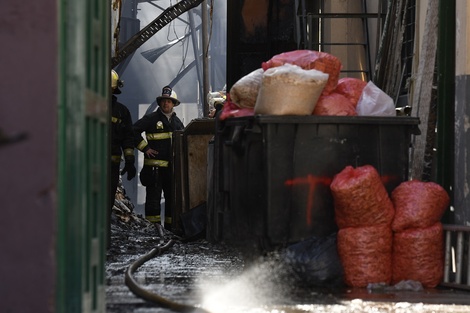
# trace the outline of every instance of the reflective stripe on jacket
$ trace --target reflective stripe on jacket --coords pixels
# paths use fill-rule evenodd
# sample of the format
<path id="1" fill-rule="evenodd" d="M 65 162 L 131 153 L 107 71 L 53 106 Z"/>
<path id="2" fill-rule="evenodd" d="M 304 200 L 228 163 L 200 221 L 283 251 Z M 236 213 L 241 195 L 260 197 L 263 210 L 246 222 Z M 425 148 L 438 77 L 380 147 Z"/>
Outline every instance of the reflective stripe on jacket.
<path id="1" fill-rule="evenodd" d="M 127 107 L 118 101 L 116 96 L 112 96 L 111 121 L 111 161 L 114 163 L 120 163 L 122 154 L 127 162 L 134 162 L 134 137 L 132 120 L 131 115 Z"/>
<path id="2" fill-rule="evenodd" d="M 184 125 L 174 112 L 169 120 L 163 113 L 159 107 L 155 112 L 145 115 L 133 125 L 134 137 L 134 142 L 137 149 L 145 153 L 150 148 L 157 151 L 158 153 L 152 160 L 145 155 L 144 165 L 153 166 L 167 166 L 171 159 L 172 151 L 172 137 L 174 131 L 183 130 Z M 143 136 L 142 132 L 145 132 L 145 137 Z"/>

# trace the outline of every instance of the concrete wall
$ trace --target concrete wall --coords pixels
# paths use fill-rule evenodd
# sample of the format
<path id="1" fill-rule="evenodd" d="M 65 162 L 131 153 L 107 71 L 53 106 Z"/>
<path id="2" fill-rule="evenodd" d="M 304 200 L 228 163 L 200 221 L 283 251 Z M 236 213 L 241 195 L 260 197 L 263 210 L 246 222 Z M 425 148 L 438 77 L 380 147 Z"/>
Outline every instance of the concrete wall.
<path id="1" fill-rule="evenodd" d="M 0 41 L 2 45 L 0 52 L 1 67 L 0 90 L 0 138 L 24 134 L 28 137 L 16 143 L 6 144 L 1 140 L 0 153 L 1 174 L 0 179 L 1 208 L 0 225 L 0 305 L 2 312 L 53 312 L 55 303 L 54 288 L 56 275 L 55 270 L 55 231 L 57 206 L 56 201 L 57 151 L 57 100 L 58 96 L 57 71 L 58 36 L 57 23 L 57 1 L 46 0 L 42 1 L 2 1 L 0 12 Z"/>

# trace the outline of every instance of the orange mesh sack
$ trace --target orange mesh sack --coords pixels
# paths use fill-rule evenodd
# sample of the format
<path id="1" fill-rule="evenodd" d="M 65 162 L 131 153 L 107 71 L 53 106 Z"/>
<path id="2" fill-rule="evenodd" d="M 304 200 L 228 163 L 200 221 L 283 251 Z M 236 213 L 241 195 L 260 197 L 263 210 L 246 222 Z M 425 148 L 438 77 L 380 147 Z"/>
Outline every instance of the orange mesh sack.
<path id="1" fill-rule="evenodd" d="M 394 209 L 392 203 L 377 171 L 373 166 L 369 165 L 355 168 L 351 166 L 346 167 L 334 177 L 330 187 L 334 199 L 335 217 L 336 223 L 339 228 L 369 226 L 377 224 L 391 224 L 394 216 Z"/>
<path id="2" fill-rule="evenodd" d="M 448 206 L 450 201 L 448 194 L 439 184 L 432 182 L 424 182 L 416 180 L 408 181 L 402 183 L 393 190 L 391 194 L 391 198 L 396 211 L 394 219 L 392 223 L 392 229 L 395 231 L 400 231 L 411 228 L 423 228 L 431 226 L 440 221 Z"/>
<path id="3" fill-rule="evenodd" d="M 317 102 L 313 111 L 313 115 L 322 116 L 356 116 L 357 114 L 355 109 L 352 103 L 344 96 L 335 92 L 333 92 L 327 95 L 322 95 Z"/>
<path id="4" fill-rule="evenodd" d="M 338 253 L 344 270 L 344 276 L 345 284 L 352 287 L 365 287 L 370 283 L 384 283 L 389 284 L 392 277 L 392 240 L 393 236 L 390 226 L 381 224 L 367 227 L 349 228 L 339 229 L 337 236 Z"/>
<path id="5" fill-rule="evenodd" d="M 432 288 L 436 286 L 442 281 L 444 264 L 444 241 L 442 224 L 439 222 L 430 227 L 418 229 L 410 229 L 394 234 L 392 262 L 392 271 L 393 269 L 392 283 L 395 284 L 403 280 L 413 280 L 421 282 L 424 287 Z"/>
<path id="6" fill-rule="evenodd" d="M 310 50 L 293 50 L 295 51 L 285 52 L 274 56 L 268 61 L 262 63 L 262 67 L 265 71 L 270 68 L 280 66 L 286 63 L 297 65 L 306 70 L 315 69 L 320 71 L 329 75 L 328 80 L 322 94 L 326 95 L 330 93 L 335 89 L 338 82 L 340 72 L 342 65 L 338 58 L 328 53 Z"/>
<path id="7" fill-rule="evenodd" d="M 364 88 L 368 83 L 360 79 L 348 77 L 344 77 L 339 80 L 336 88 L 334 92 L 338 93 L 344 96 L 350 100 L 354 107 L 356 107 L 361 95 Z"/>

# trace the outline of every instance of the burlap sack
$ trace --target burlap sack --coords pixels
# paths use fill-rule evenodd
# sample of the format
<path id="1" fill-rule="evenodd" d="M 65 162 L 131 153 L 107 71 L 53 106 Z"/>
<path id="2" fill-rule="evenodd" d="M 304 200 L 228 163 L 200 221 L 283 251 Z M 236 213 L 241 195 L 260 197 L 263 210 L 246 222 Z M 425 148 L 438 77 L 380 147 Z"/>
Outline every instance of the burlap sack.
<path id="1" fill-rule="evenodd" d="M 305 70 L 298 66 L 286 63 L 280 66 L 267 69 L 263 75 L 262 82 L 254 109 L 254 114 L 277 115 L 311 115 L 320 96 L 328 80 L 328 75 L 315 69 Z"/>

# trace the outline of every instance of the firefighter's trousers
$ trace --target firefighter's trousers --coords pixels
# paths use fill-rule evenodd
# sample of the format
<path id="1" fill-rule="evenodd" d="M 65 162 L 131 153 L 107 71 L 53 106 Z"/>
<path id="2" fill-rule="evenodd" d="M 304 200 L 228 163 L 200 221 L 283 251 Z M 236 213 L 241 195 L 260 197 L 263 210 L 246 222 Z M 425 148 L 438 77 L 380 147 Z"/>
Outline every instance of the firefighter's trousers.
<path id="1" fill-rule="evenodd" d="M 146 218 L 150 221 L 155 222 L 159 222 L 163 219 L 167 229 L 171 225 L 172 221 L 172 217 L 171 188 L 171 176 L 170 169 L 166 167 L 159 167 L 154 184 L 150 184 L 146 186 L 146 191 L 145 214 Z M 162 190 L 165 201 L 165 217 L 161 216 L 161 204 Z"/>

